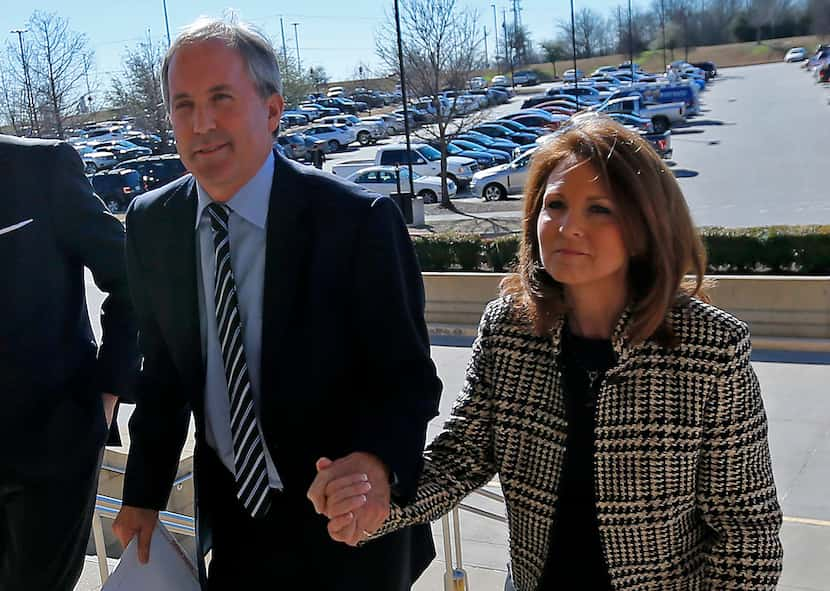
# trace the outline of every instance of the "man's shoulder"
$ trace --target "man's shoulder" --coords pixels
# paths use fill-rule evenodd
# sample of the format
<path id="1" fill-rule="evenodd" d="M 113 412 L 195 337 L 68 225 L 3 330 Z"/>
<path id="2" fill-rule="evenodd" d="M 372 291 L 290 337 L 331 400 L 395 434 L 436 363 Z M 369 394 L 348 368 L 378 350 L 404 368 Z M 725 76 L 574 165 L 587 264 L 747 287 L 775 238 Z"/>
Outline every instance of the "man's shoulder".
<path id="1" fill-rule="evenodd" d="M 276 182 L 280 183 L 280 174 L 285 175 L 288 181 L 295 185 L 294 190 L 305 199 L 310 201 L 314 208 L 335 207 L 340 215 L 352 211 L 356 213 L 367 211 L 377 205 L 378 199 L 386 199 L 376 193 L 371 192 L 356 184 L 345 180 L 331 173 L 322 171 L 314 167 L 297 163 L 281 156 L 277 156 L 277 171 Z"/>
<path id="2" fill-rule="evenodd" d="M 25 138 L 0 134 L 0 153 L 7 157 L 26 158 L 32 158 L 41 157 L 48 152 L 54 152 L 59 147 L 66 144 L 60 140 L 48 140 L 29 138 Z"/>
<path id="3" fill-rule="evenodd" d="M 130 204 L 127 211 L 127 221 L 148 217 L 152 218 L 165 215 L 169 207 L 178 201 L 186 198 L 194 189 L 192 175 L 188 174 L 167 184 L 136 197 Z"/>

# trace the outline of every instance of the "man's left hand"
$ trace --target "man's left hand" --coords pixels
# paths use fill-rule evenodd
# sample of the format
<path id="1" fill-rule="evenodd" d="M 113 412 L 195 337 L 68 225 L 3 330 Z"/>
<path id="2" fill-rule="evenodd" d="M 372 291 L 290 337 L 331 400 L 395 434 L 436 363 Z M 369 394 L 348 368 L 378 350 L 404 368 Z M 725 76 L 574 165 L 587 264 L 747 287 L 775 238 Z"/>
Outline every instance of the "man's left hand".
<path id="1" fill-rule="evenodd" d="M 104 410 L 106 421 L 108 430 L 111 426 L 113 418 L 116 405 L 118 401 L 118 397 L 116 395 L 109 393 L 102 393 L 102 402 Z"/>
<path id="2" fill-rule="evenodd" d="M 354 546 L 379 529 L 389 514 L 391 498 L 391 493 L 388 468 L 374 455 L 362 452 L 355 452 L 333 462 L 323 457 L 317 463 L 318 474 L 308 492 L 308 497 L 314 505 L 317 512 L 324 514 L 330 519 L 328 530 L 333 539 Z M 347 480 L 353 494 L 349 495 L 338 494 Z M 344 515 L 344 508 L 349 509 Z"/>

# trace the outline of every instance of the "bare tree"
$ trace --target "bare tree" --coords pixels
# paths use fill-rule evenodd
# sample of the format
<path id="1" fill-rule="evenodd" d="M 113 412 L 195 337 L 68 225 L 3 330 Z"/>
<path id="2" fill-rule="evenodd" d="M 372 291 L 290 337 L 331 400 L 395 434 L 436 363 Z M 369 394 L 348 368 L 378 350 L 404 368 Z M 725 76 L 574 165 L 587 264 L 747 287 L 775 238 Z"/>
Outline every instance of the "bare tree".
<path id="1" fill-rule="evenodd" d="M 139 43 L 135 47 L 126 49 L 122 59 L 122 72 L 119 76 L 113 77 L 108 98 L 113 105 L 123 109 L 128 114 L 134 117 L 138 126 L 159 136 L 163 146 L 168 146 L 169 124 L 167 114 L 163 101 L 161 82 L 161 69 L 166 47 L 161 42 L 155 43 L 148 35 L 147 39 Z"/>
<path id="2" fill-rule="evenodd" d="M 567 48 L 558 40 L 550 40 L 542 43 L 541 46 L 543 50 L 545 59 L 553 65 L 553 73 L 554 77 L 557 77 L 557 69 L 556 62 L 567 58 L 568 54 Z"/>
<path id="3" fill-rule="evenodd" d="M 455 0 L 401 0 L 400 18 L 402 34 L 403 58 L 407 91 L 413 97 L 431 97 L 435 112 L 435 124 L 422 127 L 418 133 L 419 138 L 436 140 L 441 152 L 442 206 L 452 208 L 447 187 L 447 144 L 452 134 L 456 134 L 480 119 L 468 115 L 455 98 L 448 106 L 440 101 L 440 93 L 447 88 L 456 89 L 464 87 L 472 72 L 482 65 L 478 36 L 477 14 L 473 9 L 458 6 Z M 386 22 L 379 28 L 376 38 L 376 52 L 386 66 L 400 76 L 395 21 L 392 15 L 387 14 Z"/>
<path id="4" fill-rule="evenodd" d="M 577 42 L 581 48 L 582 57 L 593 57 L 595 50 L 595 43 L 599 33 L 604 24 L 603 19 L 599 14 L 589 8 L 582 8 L 575 13 L 575 25 L 577 38 Z"/>
<path id="5" fill-rule="evenodd" d="M 54 13 L 35 11 L 30 18 L 28 26 L 32 34 L 35 54 L 35 58 L 30 65 L 35 83 L 44 102 L 41 106 L 44 116 L 44 127 L 48 127 L 50 132 L 63 140 L 66 120 L 77 108 L 77 100 L 82 93 L 80 84 L 84 78 L 84 56 L 92 56 L 93 52 L 88 46 L 86 35 L 70 30 L 68 21 Z"/>

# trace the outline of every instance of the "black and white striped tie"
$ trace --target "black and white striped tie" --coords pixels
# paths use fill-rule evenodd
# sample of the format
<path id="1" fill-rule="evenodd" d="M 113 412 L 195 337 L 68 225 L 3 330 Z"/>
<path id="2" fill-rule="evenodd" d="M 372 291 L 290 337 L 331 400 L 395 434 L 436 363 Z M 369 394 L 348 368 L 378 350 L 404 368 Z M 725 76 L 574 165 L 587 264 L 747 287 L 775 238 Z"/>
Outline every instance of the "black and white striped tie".
<path id="1" fill-rule="evenodd" d="M 206 207 L 214 234 L 215 283 L 214 287 L 218 336 L 223 359 L 230 403 L 230 419 L 234 453 L 236 496 L 252 517 L 261 519 L 270 508 L 269 483 L 263 445 L 257 423 L 253 397 L 243 342 L 236 287 L 231 266 L 229 234 L 228 230 L 229 210 L 225 204 L 212 203 Z"/>

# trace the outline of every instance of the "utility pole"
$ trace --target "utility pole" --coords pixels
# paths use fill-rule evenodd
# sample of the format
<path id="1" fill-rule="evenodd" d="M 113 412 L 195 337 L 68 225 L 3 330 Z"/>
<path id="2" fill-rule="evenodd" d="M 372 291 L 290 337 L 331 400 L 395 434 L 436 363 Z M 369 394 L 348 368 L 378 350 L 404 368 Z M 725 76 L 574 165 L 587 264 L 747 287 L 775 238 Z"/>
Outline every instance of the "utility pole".
<path id="1" fill-rule="evenodd" d="M 514 25 L 513 38 L 514 49 L 517 54 L 518 52 L 518 34 L 519 30 L 518 21 L 518 0 L 512 0 L 513 8 Z M 520 59 L 523 56 L 519 56 Z"/>
<path id="2" fill-rule="evenodd" d="M 398 55 L 400 77 L 401 91 L 404 115 L 404 122 L 407 153 L 408 180 L 409 184 L 410 197 L 414 198 L 415 194 L 414 190 L 411 151 L 410 128 L 408 113 L 408 103 L 405 79 L 405 72 L 403 55 L 402 40 L 400 21 L 398 0 L 394 0 L 394 6 Z"/>
<path id="3" fill-rule="evenodd" d="M 27 29 L 12 29 L 10 32 L 18 35 L 21 59 L 24 71 L 24 78 L 26 86 L 26 93 L 28 106 L 30 125 L 30 135 L 39 135 L 37 116 L 33 97 L 31 81 L 29 76 L 28 65 L 25 56 L 23 41 L 23 34 L 29 31 Z"/>
<path id="4" fill-rule="evenodd" d="M 484 40 L 485 62 L 486 65 L 489 66 L 489 54 L 487 44 L 487 31 L 486 27 L 483 27 Z"/>
<path id="5" fill-rule="evenodd" d="M 661 12 L 662 43 L 663 69 L 664 73 L 666 70 L 667 63 L 666 54 L 666 42 L 665 19 L 665 11 L 664 0 L 660 0 Z"/>
<path id="6" fill-rule="evenodd" d="M 301 63 L 299 49 L 297 26 L 301 23 L 295 22 L 291 23 L 294 28 L 294 33 L 296 49 L 297 65 L 298 72 L 301 72 L 302 68 L 301 67 Z"/>
<path id="7" fill-rule="evenodd" d="M 628 9 L 629 31 L 629 57 L 631 72 L 632 86 L 635 82 L 634 75 L 633 44 L 632 12 L 631 1 L 632 0 L 628 0 Z"/>
<path id="8" fill-rule="evenodd" d="M 577 65 L 577 58 L 575 34 L 575 21 L 573 0 L 570 0 L 571 22 L 573 60 L 574 72 L 575 94 L 577 109 L 578 111 L 580 105 L 578 88 L 579 89 L 578 83 L 579 79 Z"/>
<path id="9" fill-rule="evenodd" d="M 494 27 L 494 48 L 495 64 L 497 70 L 498 68 L 498 30 L 497 21 L 496 6 L 493 2 L 491 5 L 493 11 Z"/>
<path id="10" fill-rule="evenodd" d="M 622 50 L 623 42 L 622 44 L 623 37 L 622 26 L 621 7 L 619 4 L 617 7 L 617 12 L 618 20 L 617 18 L 618 30 L 618 49 L 622 54 Z"/>
<path id="11" fill-rule="evenodd" d="M 166 0 L 163 0 L 163 7 L 165 19 L 166 34 L 167 38 L 168 48 L 169 48 L 171 44 L 171 40 L 169 26 L 168 16 L 166 4 Z"/>
<path id="12" fill-rule="evenodd" d="M 509 51 L 509 37 L 508 32 L 506 26 L 506 9 L 503 9 L 503 24 L 502 22 L 504 39 L 505 51 L 505 60 L 506 66 L 509 62 L 510 71 L 511 75 L 511 83 L 513 88 L 515 88 L 514 74 L 513 57 L 512 52 Z"/>
<path id="13" fill-rule="evenodd" d="M 283 60 L 284 58 L 285 67 L 287 67 L 287 58 L 286 41 L 284 29 L 284 21 L 282 16 L 280 16 L 280 23 L 282 42 Z"/>

